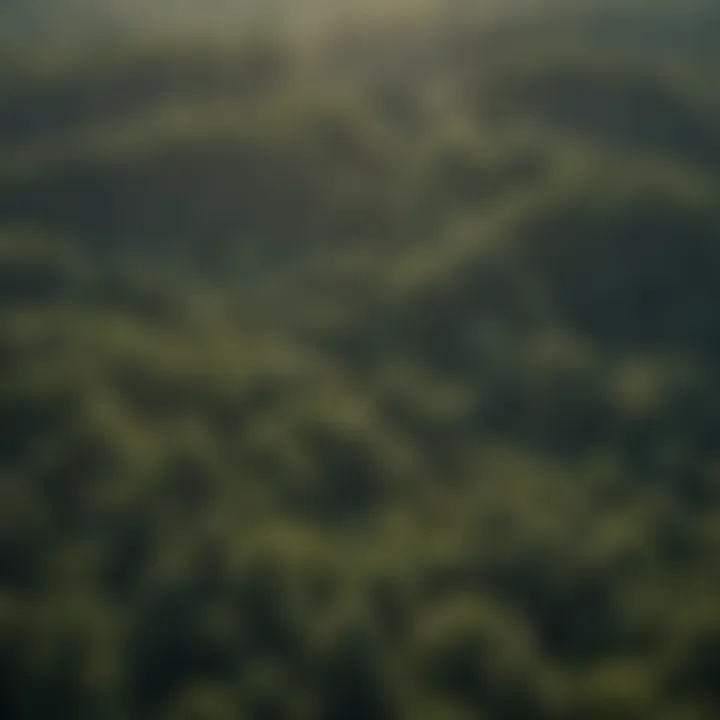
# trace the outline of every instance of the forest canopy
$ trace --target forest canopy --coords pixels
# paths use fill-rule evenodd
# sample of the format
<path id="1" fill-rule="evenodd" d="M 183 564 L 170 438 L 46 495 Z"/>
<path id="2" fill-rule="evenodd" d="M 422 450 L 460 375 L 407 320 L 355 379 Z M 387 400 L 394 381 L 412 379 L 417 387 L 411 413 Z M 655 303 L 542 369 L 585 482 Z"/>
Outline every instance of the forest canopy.
<path id="1" fill-rule="evenodd" d="M 552 2 L 500 12 L 449 3 L 439 11 L 332 22 L 313 36 L 249 19 L 230 29 L 162 32 L 163 21 L 136 31 L 96 17 L 102 3 L 74 3 L 74 30 L 48 32 L 47 3 L 1 3 L 0 16 L 15 22 L 0 62 L 0 714 L 11 720 L 437 719 L 542 720 L 713 720 L 720 711 L 720 455 L 720 327 L 715 316 L 720 303 L 720 10 L 716 3 L 637 2 Z"/>

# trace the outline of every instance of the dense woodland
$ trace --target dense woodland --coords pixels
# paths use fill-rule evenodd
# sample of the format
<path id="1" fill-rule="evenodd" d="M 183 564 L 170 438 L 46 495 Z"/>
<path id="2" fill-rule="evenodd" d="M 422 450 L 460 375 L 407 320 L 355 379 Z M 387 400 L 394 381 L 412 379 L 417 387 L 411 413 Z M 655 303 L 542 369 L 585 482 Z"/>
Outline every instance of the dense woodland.
<path id="1" fill-rule="evenodd" d="M 0 715 L 7 720 L 714 720 L 720 716 L 720 12 L 717 2 L 570 4 L 484 17 L 465 10 L 336 27 L 311 39 L 258 26 L 253 33 L 150 33 L 6 44 L 0 59 Z"/>

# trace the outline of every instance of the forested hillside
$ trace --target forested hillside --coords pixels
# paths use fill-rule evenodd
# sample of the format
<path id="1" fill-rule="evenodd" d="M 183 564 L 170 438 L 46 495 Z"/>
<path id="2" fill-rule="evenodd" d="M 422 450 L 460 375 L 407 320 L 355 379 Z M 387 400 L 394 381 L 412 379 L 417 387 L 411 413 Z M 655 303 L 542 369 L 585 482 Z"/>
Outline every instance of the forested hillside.
<path id="1" fill-rule="evenodd" d="M 565 3 L 489 15 L 472 8 L 343 24 L 313 37 L 277 31 L 113 34 L 114 42 L 69 35 L 62 43 L 20 42 L 8 43 L 0 62 L 0 717 L 10 720 L 405 720 L 713 720 L 720 715 L 720 95 L 720 12 L 717 3 Z"/>

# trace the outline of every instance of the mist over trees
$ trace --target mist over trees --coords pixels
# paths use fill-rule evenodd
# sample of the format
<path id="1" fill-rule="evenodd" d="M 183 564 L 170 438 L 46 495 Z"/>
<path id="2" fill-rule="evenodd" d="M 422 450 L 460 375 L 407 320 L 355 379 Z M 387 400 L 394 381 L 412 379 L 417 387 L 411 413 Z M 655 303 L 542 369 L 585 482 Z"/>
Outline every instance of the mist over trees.
<path id="1" fill-rule="evenodd" d="M 717 672 L 720 661 L 720 324 L 720 107 L 717 3 L 548 3 L 539 10 L 477 16 L 474 8 L 337 24 L 312 38 L 253 25 L 253 32 L 117 33 L 112 42 L 12 42 L 1 50 L 0 79 L 0 717 L 12 719 L 204 720 L 254 719 L 712 720 L 720 710 Z"/>

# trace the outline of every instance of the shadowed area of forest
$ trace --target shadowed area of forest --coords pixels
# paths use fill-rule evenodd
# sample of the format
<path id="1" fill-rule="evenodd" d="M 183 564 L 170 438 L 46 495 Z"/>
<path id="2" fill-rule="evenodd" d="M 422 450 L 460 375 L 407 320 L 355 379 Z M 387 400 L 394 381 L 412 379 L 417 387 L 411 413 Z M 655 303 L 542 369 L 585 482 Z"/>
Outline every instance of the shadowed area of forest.
<path id="1" fill-rule="evenodd" d="M 15 18 L 15 40 L 0 51 L 0 713 L 7 720 L 226 720 L 478 720 L 714 720 L 720 712 L 720 132 L 720 5 L 638 1 L 625 3 L 564 2 L 492 13 L 454 2 L 438 11 L 339 21 L 312 35 L 253 21 L 227 29 L 126 31 L 105 17 L 113 3 L 74 3 L 90 30 L 48 42 L 42 3 L 0 4 L 0 17 Z"/>

